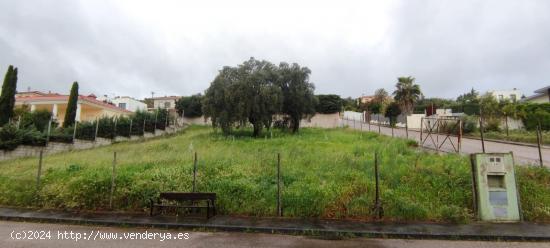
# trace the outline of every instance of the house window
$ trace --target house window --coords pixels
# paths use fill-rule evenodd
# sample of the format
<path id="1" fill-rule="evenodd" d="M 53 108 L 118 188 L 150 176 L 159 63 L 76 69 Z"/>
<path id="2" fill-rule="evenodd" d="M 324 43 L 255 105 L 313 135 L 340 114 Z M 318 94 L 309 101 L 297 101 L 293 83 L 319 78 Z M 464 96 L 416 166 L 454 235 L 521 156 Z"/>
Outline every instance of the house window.
<path id="1" fill-rule="evenodd" d="M 118 106 L 119 108 L 126 109 L 126 103 L 119 103 Z"/>
<path id="2" fill-rule="evenodd" d="M 510 97 L 510 98 L 514 103 L 516 100 L 516 95 L 515 94 L 511 94 Z"/>
<path id="3" fill-rule="evenodd" d="M 165 102 L 164 104 L 164 108 L 167 109 L 171 108 L 171 106 L 170 102 Z"/>

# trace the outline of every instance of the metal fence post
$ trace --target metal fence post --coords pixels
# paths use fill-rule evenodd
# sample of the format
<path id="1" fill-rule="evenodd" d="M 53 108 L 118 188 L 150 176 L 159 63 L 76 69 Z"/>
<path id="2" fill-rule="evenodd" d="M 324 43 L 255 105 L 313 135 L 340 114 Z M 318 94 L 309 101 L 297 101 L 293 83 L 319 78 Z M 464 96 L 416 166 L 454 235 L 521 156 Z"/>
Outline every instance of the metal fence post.
<path id="1" fill-rule="evenodd" d="M 133 135 L 132 134 L 132 129 L 133 119 L 130 119 L 129 130 L 129 136 Z"/>
<path id="2" fill-rule="evenodd" d="M 51 128 L 52 118 L 50 118 L 50 120 L 48 122 L 47 136 L 46 139 L 46 146 L 49 142 L 50 138 Z"/>
<path id="3" fill-rule="evenodd" d="M 112 139 L 115 139 L 117 135 L 117 124 L 118 118 L 115 118 L 114 121 L 113 134 Z"/>
<path id="4" fill-rule="evenodd" d="M 99 122 L 98 118 L 96 118 L 96 125 L 94 137 L 94 142 L 97 138 L 98 132 Z"/>
<path id="5" fill-rule="evenodd" d="M 408 125 L 408 118 L 406 118 L 405 121 L 406 137 L 408 139 L 409 138 Z"/>
<path id="6" fill-rule="evenodd" d="M 158 114 L 158 109 L 155 113 L 155 115 L 154 128 L 153 133 L 156 133 L 157 122 Z"/>
<path id="7" fill-rule="evenodd" d="M 378 124 L 379 134 L 381 134 L 381 129 L 380 116 L 378 113 L 377 116 Z"/>
<path id="8" fill-rule="evenodd" d="M 146 120 L 144 117 L 143 126 L 143 136 L 145 136 L 145 130 Z"/>
<path id="9" fill-rule="evenodd" d="M 282 215 L 281 196 L 281 191 L 280 172 L 280 153 L 278 153 L 277 156 L 277 214 L 280 218 Z"/>
<path id="10" fill-rule="evenodd" d="M 370 124 L 371 120 L 369 115 L 368 122 L 368 130 L 371 131 L 371 122 Z"/>
<path id="11" fill-rule="evenodd" d="M 76 120 L 75 123 L 73 133 L 73 134 L 72 140 L 73 144 L 76 138 L 76 135 L 78 123 Z"/>
<path id="12" fill-rule="evenodd" d="M 479 124 L 480 128 L 480 132 L 482 148 L 483 153 L 485 153 L 485 149 L 484 136 L 483 126 L 483 122 L 482 117 L 480 112 Z"/>
<path id="13" fill-rule="evenodd" d="M 439 151 L 439 141 L 440 125 L 440 120 L 438 119 L 436 119 L 437 128 L 436 129 L 436 151 Z"/>
<path id="14" fill-rule="evenodd" d="M 375 165 L 375 207 L 374 205 L 375 212 L 377 219 L 379 219 L 383 217 L 383 214 L 380 199 L 379 177 L 379 172 L 378 157 L 378 153 L 376 150 L 374 159 Z"/>
<path id="15" fill-rule="evenodd" d="M 193 174 L 193 179 L 192 192 L 195 192 L 196 190 L 196 179 L 197 163 L 197 152 L 194 153 L 194 157 Z"/>
<path id="16" fill-rule="evenodd" d="M 112 209 L 112 203 L 114 191 L 115 185 L 115 171 L 117 155 L 116 151 L 115 150 L 112 165 L 112 172 L 111 183 L 111 187 L 109 201 L 109 208 Z"/>
<path id="17" fill-rule="evenodd" d="M 423 138 L 423 131 L 424 121 L 423 119 L 425 118 L 421 117 L 421 121 L 420 136 L 420 142 L 422 142 Z"/>
<path id="18" fill-rule="evenodd" d="M 43 159 L 43 150 L 40 150 L 39 155 L 38 171 L 37 172 L 36 187 L 37 193 L 40 187 L 40 180 L 42 167 Z"/>
<path id="19" fill-rule="evenodd" d="M 539 157 L 540 166 L 543 167 L 544 167 L 543 162 L 541 150 L 542 132 L 541 132 L 542 130 L 541 125 L 539 120 L 539 123 L 537 127 L 537 141 Z"/>
<path id="20" fill-rule="evenodd" d="M 462 120 L 459 120 L 459 129 L 458 144 L 458 153 L 462 152 L 461 151 L 461 149 L 462 135 L 463 135 L 462 130 Z"/>

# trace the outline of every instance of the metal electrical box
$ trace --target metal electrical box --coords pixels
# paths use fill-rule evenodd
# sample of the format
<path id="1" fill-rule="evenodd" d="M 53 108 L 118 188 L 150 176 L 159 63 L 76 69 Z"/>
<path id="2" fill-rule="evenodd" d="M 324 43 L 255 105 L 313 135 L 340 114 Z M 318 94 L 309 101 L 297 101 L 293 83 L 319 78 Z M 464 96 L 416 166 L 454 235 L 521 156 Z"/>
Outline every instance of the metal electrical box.
<path id="1" fill-rule="evenodd" d="M 515 177 L 513 155 L 510 153 L 479 153 L 471 155 L 474 194 L 475 198 L 475 202 L 474 206 L 480 220 L 487 221 L 508 222 L 521 221 L 520 208 Z"/>

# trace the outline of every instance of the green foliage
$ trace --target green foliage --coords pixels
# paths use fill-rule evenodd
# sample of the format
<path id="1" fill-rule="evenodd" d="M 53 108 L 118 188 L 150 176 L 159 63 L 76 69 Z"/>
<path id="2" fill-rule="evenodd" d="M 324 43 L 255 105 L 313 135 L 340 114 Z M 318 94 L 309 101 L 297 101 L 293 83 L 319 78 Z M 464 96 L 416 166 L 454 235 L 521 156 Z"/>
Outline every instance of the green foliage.
<path id="1" fill-rule="evenodd" d="M 463 94 L 458 97 L 457 96 L 456 102 L 463 104 L 474 103 L 479 103 L 479 92 L 478 92 L 472 88 L 470 92 Z"/>
<path id="2" fill-rule="evenodd" d="M 26 129 L 33 128 L 41 132 L 45 132 L 48 128 L 48 124 L 52 116 L 51 112 L 47 110 L 37 110 L 33 112 L 22 112 L 19 117 L 20 117 L 20 121 L 19 128 Z M 56 126 L 52 125 L 51 129 L 56 128 L 54 127 Z M 57 123 L 52 123 L 55 124 Z"/>
<path id="3" fill-rule="evenodd" d="M 155 117 L 153 113 L 145 111 L 136 111 L 130 118 L 132 121 L 132 127 L 131 134 L 134 135 L 143 135 L 143 131 L 151 132 L 152 127 L 151 124 L 154 120 Z M 144 129 L 144 125 L 145 123 L 145 127 Z"/>
<path id="4" fill-rule="evenodd" d="M 75 81 L 72 85 L 69 98 L 67 105 L 64 121 L 63 123 L 63 127 L 68 127 L 74 125 L 76 116 L 78 100 L 79 93 L 78 95 L 78 89 L 79 87 L 77 82 Z"/>
<path id="5" fill-rule="evenodd" d="M 331 94 L 333 95 L 317 95 L 318 103 L 316 106 L 316 112 L 326 114 L 337 113 L 342 111 L 342 100 L 339 95 L 335 95 Z"/>
<path id="6" fill-rule="evenodd" d="M 306 67 L 302 67 L 296 63 L 290 65 L 282 61 L 279 66 L 277 84 L 281 89 L 283 96 L 283 101 L 282 112 L 290 117 L 291 127 L 292 132 L 296 133 L 299 129 L 300 121 L 305 118 L 312 117 L 315 113 L 315 107 L 317 103 L 317 100 L 314 95 L 314 84 L 309 82 L 309 75 L 311 74 L 311 70 Z"/>
<path id="7" fill-rule="evenodd" d="M 382 103 L 377 102 L 373 102 L 368 105 L 368 111 L 373 114 L 380 114 L 382 113 L 383 105 Z"/>
<path id="8" fill-rule="evenodd" d="M 542 130 L 550 131 L 550 103 L 535 104 L 533 103 L 527 103 L 519 106 L 517 111 L 519 112 L 524 125 L 527 130 L 536 130 L 537 126 L 540 122 Z"/>
<path id="9" fill-rule="evenodd" d="M 393 102 L 389 104 L 385 111 L 384 116 L 390 119 L 390 124 L 391 126 L 395 126 L 397 121 L 397 117 L 401 114 L 401 110 L 400 106 L 397 102 Z"/>
<path id="10" fill-rule="evenodd" d="M 78 122 L 76 125 L 76 132 L 75 137 L 76 139 L 89 140 L 91 141 L 95 139 L 95 136 L 96 126 L 95 122 Z"/>
<path id="11" fill-rule="evenodd" d="M 374 151 L 379 150 L 381 197 L 387 221 L 433 221 L 462 222 L 473 221 L 471 205 L 472 196 L 470 167 L 468 158 L 453 154 L 440 155 L 419 151 L 409 145 L 407 140 L 395 139 L 371 133 L 362 133 L 346 129 L 303 129 L 298 136 L 274 130 L 273 139 L 250 139 L 251 129 L 244 129 L 244 134 L 231 137 L 224 136 L 206 127 L 192 126 L 180 135 L 141 142 L 119 143 L 115 145 L 48 156 L 44 163 L 43 182 L 37 199 L 35 190 L 29 188 L 36 176 L 36 159 L 30 158 L 0 162 L 0 189 L 0 204 L 7 206 L 41 206 L 47 208 L 64 208 L 84 210 L 107 209 L 109 202 L 112 152 L 117 151 L 116 187 L 113 200 L 116 211 L 147 211 L 149 198 L 166 191 L 191 192 L 194 151 L 199 153 L 197 185 L 199 191 L 216 192 L 218 196 L 217 206 L 220 214 L 243 216 L 274 216 L 276 203 L 276 154 L 281 153 L 281 169 L 283 185 L 282 197 L 284 217 L 306 217 L 368 219 L 372 217 L 370 209 L 374 202 Z M 548 209 L 550 205 L 549 172 L 544 169 L 516 166 L 522 206 L 527 221 L 550 221 Z"/>
<path id="12" fill-rule="evenodd" d="M 14 115 L 15 99 L 18 75 L 18 69 L 10 65 L 5 75 L 0 96 L 0 126 L 7 124 Z"/>
<path id="13" fill-rule="evenodd" d="M 521 203 L 524 219 L 539 222 L 550 222 L 550 193 L 550 171 L 548 168 L 534 167 L 515 167 L 516 176 Z"/>
<path id="14" fill-rule="evenodd" d="M 479 117 L 475 116 L 466 116 L 461 118 L 462 120 L 462 125 L 463 133 L 465 134 L 469 134 L 477 131 L 478 129 Z"/>
<path id="15" fill-rule="evenodd" d="M 25 129 L 18 129 L 15 125 L 11 124 L 5 124 L 0 130 L 0 150 L 12 150 L 16 149 L 19 145 L 44 146 L 46 142 L 46 137 L 40 132 L 33 128 Z"/>
<path id="16" fill-rule="evenodd" d="M 484 119 L 488 119 L 500 117 L 500 107 L 498 102 L 494 96 L 490 93 L 485 93 L 480 99 L 480 105 L 482 113 Z"/>
<path id="17" fill-rule="evenodd" d="M 414 108 L 414 103 L 422 98 L 422 93 L 418 84 L 415 84 L 415 77 L 399 77 L 396 85 L 396 89 L 393 93 L 395 101 L 398 102 L 401 107 L 402 112 L 406 114 L 411 114 Z"/>
<path id="18" fill-rule="evenodd" d="M 203 110 L 206 117 L 211 117 L 214 127 L 221 127 L 223 133 L 228 135 L 236 124 L 243 126 L 249 122 L 253 127 L 253 135 L 258 137 L 263 127 L 270 127 L 274 115 L 280 113 L 288 115 L 291 125 L 292 131 L 296 132 L 299 128 L 300 119 L 315 115 L 316 98 L 313 94 L 314 87 L 309 81 L 310 70 L 297 64 L 289 65 L 282 62 L 278 67 L 266 61 L 259 61 L 252 58 L 237 67 L 224 67 L 215 78 L 206 92 L 203 104 Z"/>
<path id="19" fill-rule="evenodd" d="M 187 97 L 183 97 L 177 100 L 176 102 L 176 106 L 177 112 L 180 117 L 183 112 L 184 117 L 190 117 L 190 118 L 203 116 L 202 105 L 202 101 L 203 97 L 201 94 L 197 94 Z"/>
<path id="20" fill-rule="evenodd" d="M 357 99 L 352 98 L 350 97 L 346 97 L 348 98 L 344 98 L 340 101 L 342 101 L 342 107 L 344 111 L 351 111 L 358 112 L 360 111 L 360 107 Z"/>
<path id="21" fill-rule="evenodd" d="M 70 143 L 74 140 L 72 140 L 74 129 L 73 127 L 66 128 L 60 127 L 59 128 L 53 129 L 51 130 L 49 140 L 53 142 Z"/>
<path id="22" fill-rule="evenodd" d="M 130 118 L 126 117 L 118 117 L 117 120 L 116 130 L 116 134 L 117 136 L 130 137 L 131 132 L 130 129 Z"/>
<path id="23" fill-rule="evenodd" d="M 0 149 L 3 150 L 13 150 L 22 143 L 22 136 L 15 125 L 11 124 L 7 124 L 0 128 Z"/>
<path id="24" fill-rule="evenodd" d="M 169 124 L 170 120 L 169 119 L 169 113 L 167 109 L 160 109 L 160 108 L 156 110 L 155 113 L 156 116 L 154 120 L 156 120 L 156 124 L 154 125 L 156 129 L 164 130 L 166 129 L 166 125 Z"/>

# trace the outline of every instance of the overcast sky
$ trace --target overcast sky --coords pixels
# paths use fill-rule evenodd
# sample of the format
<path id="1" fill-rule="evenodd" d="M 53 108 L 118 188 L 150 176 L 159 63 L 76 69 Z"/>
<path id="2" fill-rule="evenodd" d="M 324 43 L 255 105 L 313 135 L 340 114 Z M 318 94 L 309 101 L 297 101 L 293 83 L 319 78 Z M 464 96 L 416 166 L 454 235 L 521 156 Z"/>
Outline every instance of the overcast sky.
<path id="1" fill-rule="evenodd" d="M 550 85 L 550 0 L 447 1 L 443 0 L 423 1 L 291 1 L 131 1 L 76 0 L 32 1 L 0 0 L 0 71 L 2 77 L 10 63 L 19 68 L 18 91 L 26 91 L 28 86 L 33 90 L 51 91 L 68 94 L 72 81 L 79 81 L 82 94 L 128 95 L 138 98 L 149 97 L 154 90 L 156 96 L 173 95 L 187 95 L 203 92 L 224 65 L 236 65 L 251 57 L 268 60 L 277 64 L 282 61 L 295 62 L 312 69 L 311 80 L 316 86 L 316 94 L 335 93 L 344 97 L 371 94 L 379 87 L 392 92 L 398 76 L 414 76 L 426 96 L 453 98 L 473 87 L 481 91 L 518 88 L 528 97 L 536 89 Z"/>

